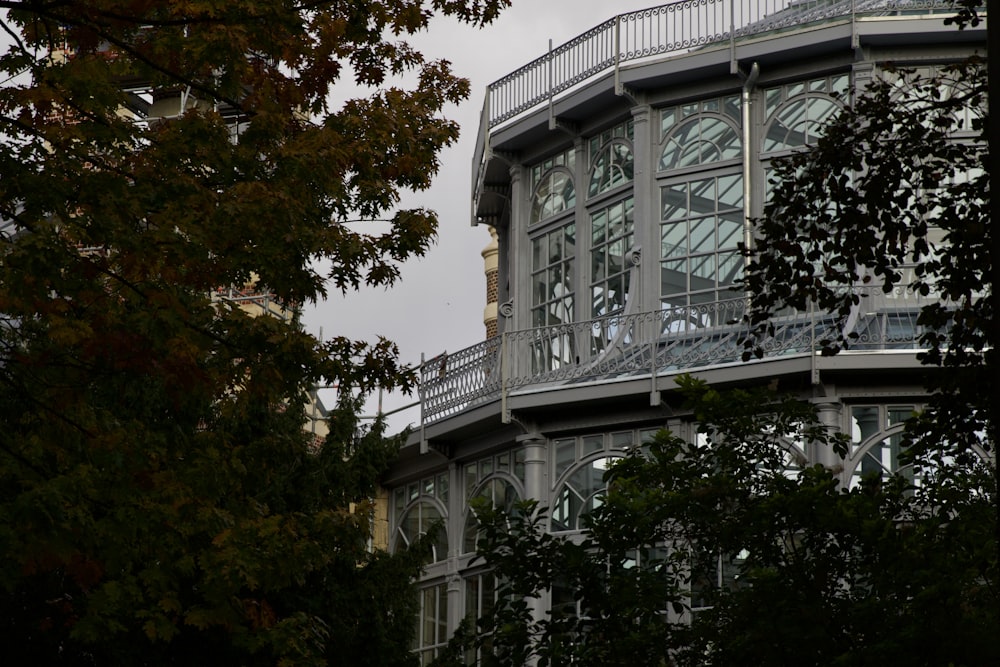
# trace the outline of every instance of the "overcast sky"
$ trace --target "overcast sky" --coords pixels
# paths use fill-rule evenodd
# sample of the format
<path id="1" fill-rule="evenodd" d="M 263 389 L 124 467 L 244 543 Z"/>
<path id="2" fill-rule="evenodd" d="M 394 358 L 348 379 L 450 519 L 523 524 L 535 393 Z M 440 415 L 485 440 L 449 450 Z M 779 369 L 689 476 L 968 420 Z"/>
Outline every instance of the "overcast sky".
<path id="1" fill-rule="evenodd" d="M 418 363 L 422 352 L 429 358 L 445 351 L 454 352 L 479 342 L 484 336 L 485 279 L 480 251 L 490 242 L 486 227 L 471 227 L 471 163 L 486 86 L 546 52 L 549 38 L 557 46 L 617 14 L 657 5 L 656 0 L 513 0 L 513 6 L 495 23 L 479 31 L 449 20 L 436 20 L 428 33 L 414 41 L 426 55 L 451 60 L 455 72 L 471 80 L 472 94 L 467 102 L 448 111 L 448 116 L 461 124 L 461 140 L 441 155 L 441 169 L 430 190 L 405 197 L 403 207 L 423 206 L 437 211 L 440 218 L 439 239 L 427 256 L 407 263 L 402 270 L 402 281 L 388 290 L 366 290 L 340 298 L 335 296 L 306 310 L 303 318 L 308 329 L 327 338 L 338 334 L 369 341 L 380 335 L 398 343 L 403 363 Z M 389 421 L 397 429 L 418 418 L 418 411 L 412 410 Z M 387 395 L 382 408 L 387 411 L 416 399 Z M 332 402 L 332 395 L 325 393 L 326 402 Z M 375 402 L 370 402 L 369 411 L 375 411 Z"/>
<path id="2" fill-rule="evenodd" d="M 451 60 L 455 72 L 470 79 L 472 93 L 464 104 L 447 110 L 448 117 L 459 122 L 463 131 L 459 141 L 440 155 L 441 169 L 430 190 L 405 196 L 401 208 L 424 207 L 438 211 L 441 223 L 437 243 L 426 256 L 402 266 L 402 280 L 389 290 L 366 290 L 341 297 L 333 292 L 325 302 L 307 306 L 303 322 L 312 333 L 328 338 L 337 334 L 370 341 L 381 335 L 398 343 L 403 363 L 418 364 L 422 352 L 430 358 L 444 351 L 454 352 L 482 341 L 484 334 L 485 279 L 480 251 L 490 242 L 486 228 L 471 226 L 471 162 L 486 85 L 547 52 L 549 39 L 557 46 L 617 14 L 658 5 L 655 0 L 513 0 L 513 5 L 496 22 L 480 30 L 444 18 L 435 19 L 429 31 L 411 40 L 426 56 Z M 397 429 L 418 418 L 418 412 L 414 410 L 389 422 Z M 392 395 L 383 403 L 386 411 L 416 399 Z M 8 38 L 0 33 L 0 47 L 6 50 Z M 324 391 L 324 400 L 332 405 L 334 394 Z M 333 94 L 349 97 L 349 86 Z M 370 412 L 374 412 L 377 403 L 370 401 Z"/>

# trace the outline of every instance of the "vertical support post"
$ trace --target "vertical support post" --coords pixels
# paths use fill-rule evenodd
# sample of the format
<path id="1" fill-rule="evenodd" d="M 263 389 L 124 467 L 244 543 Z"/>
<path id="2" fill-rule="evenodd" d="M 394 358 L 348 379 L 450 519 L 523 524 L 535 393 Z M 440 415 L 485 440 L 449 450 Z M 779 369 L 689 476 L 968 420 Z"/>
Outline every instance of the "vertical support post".
<path id="1" fill-rule="evenodd" d="M 814 403 L 819 421 L 831 432 L 840 432 L 843 408 L 843 404 L 834 397 L 833 399 L 826 398 L 814 399 Z M 806 443 L 808 464 L 810 465 L 819 464 L 828 470 L 833 471 L 844 468 L 844 462 L 832 448 L 827 447 L 820 449 L 815 442 Z M 850 481 L 844 478 L 844 472 L 840 472 L 840 484 L 845 484 Z"/>
<path id="2" fill-rule="evenodd" d="M 548 124 L 549 130 L 556 130 L 556 125 L 554 111 L 554 87 L 553 83 L 554 79 L 554 69 L 553 42 L 551 38 L 548 41 L 548 59 L 547 57 L 548 71 L 547 83 L 548 91 Z"/>
<path id="3" fill-rule="evenodd" d="M 816 321 L 815 304 L 811 301 L 809 306 L 810 324 L 810 365 L 811 383 L 815 386 L 820 384 L 820 373 L 817 360 L 816 333 Z"/>
<path id="4" fill-rule="evenodd" d="M 741 93 L 742 154 L 743 164 L 743 207 L 744 245 L 749 250 L 753 243 L 753 231 L 750 221 L 754 213 L 752 206 L 752 192 L 751 183 L 753 163 L 755 156 L 752 128 L 752 117 L 750 111 L 751 93 L 759 76 L 759 64 L 755 61 L 751 66 L 749 74 L 745 78 Z M 748 255 L 745 260 L 745 267 L 749 265 L 750 258 Z"/>
<path id="5" fill-rule="evenodd" d="M 851 10 L 850 14 L 851 26 L 851 48 L 856 50 L 859 46 L 859 36 L 857 31 L 856 10 L 856 0 L 851 0 Z"/>
<path id="6" fill-rule="evenodd" d="M 540 432 L 531 432 L 515 438 L 519 444 L 524 445 L 525 453 L 525 498 L 537 501 L 536 513 L 546 512 L 549 504 L 550 483 L 548 476 L 548 456 L 545 437 Z M 546 593 L 539 597 L 529 598 L 525 601 L 531 613 L 532 619 L 535 623 L 541 622 L 545 619 L 547 611 L 550 607 L 550 601 Z"/>
<path id="7" fill-rule="evenodd" d="M 735 0 L 729 0 L 730 26 L 729 25 L 730 43 L 730 66 L 731 74 L 738 74 L 738 65 L 735 54 Z"/>
<path id="8" fill-rule="evenodd" d="M 508 332 L 504 331 L 501 335 L 501 345 L 500 364 L 501 384 L 500 388 L 501 400 L 501 422 L 508 425 L 511 421 L 511 415 L 507 404 L 509 371 Z"/>
<path id="9" fill-rule="evenodd" d="M 420 418 L 420 443 L 419 450 L 420 454 L 428 454 L 429 448 L 426 437 L 425 422 L 426 405 L 425 407 L 425 390 L 423 381 L 424 373 L 425 355 L 421 352 L 418 382 L 418 394 Z"/>
<path id="10" fill-rule="evenodd" d="M 614 84 L 615 94 L 621 96 L 623 91 L 620 78 L 621 28 L 622 15 L 615 15 L 614 30 L 614 51 L 613 55 L 614 69 Z"/>

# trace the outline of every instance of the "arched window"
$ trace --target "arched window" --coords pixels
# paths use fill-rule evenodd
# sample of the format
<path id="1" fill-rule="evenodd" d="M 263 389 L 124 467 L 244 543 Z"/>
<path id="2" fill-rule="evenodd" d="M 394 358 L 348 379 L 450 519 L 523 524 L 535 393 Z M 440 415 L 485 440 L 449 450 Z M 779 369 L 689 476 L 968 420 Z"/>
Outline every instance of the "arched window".
<path id="1" fill-rule="evenodd" d="M 743 179 L 740 166 L 743 148 L 740 130 L 741 117 L 739 96 L 729 95 L 663 109 L 660 113 L 662 149 L 659 167 L 661 174 L 660 197 L 660 304 L 666 309 L 685 309 L 695 305 L 716 303 L 733 296 L 731 288 L 741 276 L 744 262 L 738 251 L 738 243 L 744 238 Z"/>
<path id="2" fill-rule="evenodd" d="M 588 197 L 593 197 L 633 181 L 634 173 L 634 162 L 632 146 L 634 131 L 634 124 L 632 118 L 589 139 L 590 173 Z"/>
<path id="3" fill-rule="evenodd" d="M 556 215 L 564 211 L 571 210 L 575 207 L 575 188 L 572 174 L 563 169 L 557 169 L 549 172 L 543 177 L 535 189 L 532 200 L 530 223 L 533 224 Z"/>
<path id="4" fill-rule="evenodd" d="M 529 172 L 529 185 L 531 193 L 531 207 L 529 224 L 534 224 L 574 208 L 576 199 L 574 178 L 575 158 L 575 150 L 570 148 L 532 166 Z"/>
<path id="5" fill-rule="evenodd" d="M 433 501 L 421 501 L 407 508 L 397 526 L 396 549 L 408 548 L 421 536 L 427 533 L 431 527 L 437 525 L 436 539 L 432 545 L 432 550 L 430 562 L 437 562 L 446 558 L 448 550 L 448 539 L 445 521 L 445 512 Z"/>
<path id="6" fill-rule="evenodd" d="M 914 413 L 915 407 L 911 405 L 903 406 L 887 406 L 865 405 L 851 407 L 851 448 L 850 465 L 853 470 L 850 484 L 853 488 L 864 478 L 873 476 L 884 480 L 895 474 L 902 474 L 908 481 L 917 482 L 913 465 L 901 465 L 900 456 L 905 450 L 903 439 L 904 422 Z"/>
<path id="7" fill-rule="evenodd" d="M 397 493 L 394 544 L 394 551 L 409 548 L 419 537 L 428 533 L 432 526 L 437 526 L 436 537 L 432 545 L 432 550 L 429 562 L 437 562 L 446 558 L 448 553 L 448 540 L 446 520 L 447 512 L 440 498 L 447 499 L 447 491 L 435 493 L 433 480 L 426 480 L 422 483 L 409 485 L 414 492 L 411 497 L 412 502 L 406 505 L 401 503 L 402 493 Z"/>
<path id="8" fill-rule="evenodd" d="M 500 508 L 509 514 L 515 511 L 515 505 L 520 498 L 518 490 L 513 481 L 505 477 L 498 476 L 486 480 L 471 496 L 475 498 L 485 498 L 495 507 Z M 466 519 L 464 528 L 463 553 L 475 553 L 479 535 L 479 523 L 474 509 L 470 506 L 467 511 Z"/>
<path id="9" fill-rule="evenodd" d="M 790 150 L 815 143 L 824 125 L 842 106 L 838 99 L 846 96 L 850 79 L 846 73 L 812 80 L 788 84 L 765 91 L 765 110 L 767 119 L 762 148 L 763 152 Z"/>
<path id="10" fill-rule="evenodd" d="M 611 464 L 617 457 L 608 456 L 587 461 L 573 471 L 560 486 L 554 498 L 551 513 L 552 532 L 580 530 L 582 526 L 582 518 L 601 505 L 606 491 L 604 476 Z"/>
<path id="11" fill-rule="evenodd" d="M 690 118 L 682 123 L 667 136 L 661 155 L 659 170 L 670 170 L 741 158 L 742 152 L 740 135 L 737 127 L 729 121 L 716 116 Z"/>

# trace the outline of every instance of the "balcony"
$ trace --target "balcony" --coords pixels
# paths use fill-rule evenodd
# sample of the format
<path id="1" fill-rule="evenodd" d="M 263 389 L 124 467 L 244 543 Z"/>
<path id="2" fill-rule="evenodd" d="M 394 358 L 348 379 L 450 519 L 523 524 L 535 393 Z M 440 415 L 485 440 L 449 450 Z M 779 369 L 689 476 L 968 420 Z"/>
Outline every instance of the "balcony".
<path id="1" fill-rule="evenodd" d="M 684 307 L 671 307 L 652 312 L 608 316 L 584 322 L 553 325 L 509 332 L 454 353 L 440 355 L 421 364 L 419 389 L 422 423 L 426 425 L 518 391 L 674 375 L 694 369 L 761 362 L 787 356 L 816 356 L 823 348 L 822 341 L 834 338 L 842 330 L 850 336 L 850 351 L 871 352 L 918 349 L 922 331 L 916 320 L 925 299 L 909 292 L 885 295 L 880 292 L 860 291 L 859 305 L 844 322 L 822 312 L 793 313 L 774 318 L 774 334 L 761 341 L 762 358 L 742 361 L 748 328 L 743 319 L 747 300 L 739 298 Z"/>
<path id="2" fill-rule="evenodd" d="M 840 24 L 849 26 L 855 48 L 863 24 L 873 21 L 893 21 L 900 18 L 918 18 L 933 15 L 939 24 L 941 14 L 956 13 L 952 0 L 676 0 L 669 3 L 615 16 L 548 52 L 489 85 L 486 92 L 473 159 L 475 197 L 477 201 L 485 186 L 487 165 L 491 158 L 491 134 L 499 127 L 545 104 L 551 109 L 556 100 L 602 74 L 614 73 L 615 93 L 622 93 L 619 74 L 623 66 L 653 59 L 665 59 L 704 49 L 729 47 L 730 57 L 735 60 L 739 46 L 770 35 L 779 35 L 813 26 Z"/>

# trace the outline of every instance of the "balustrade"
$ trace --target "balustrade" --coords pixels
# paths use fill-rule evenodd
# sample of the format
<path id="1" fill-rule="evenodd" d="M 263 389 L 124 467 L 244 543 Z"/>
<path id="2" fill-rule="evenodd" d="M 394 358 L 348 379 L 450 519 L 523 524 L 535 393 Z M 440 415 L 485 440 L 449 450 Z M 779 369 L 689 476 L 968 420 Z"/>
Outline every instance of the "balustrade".
<path id="1" fill-rule="evenodd" d="M 557 386 L 674 374 L 702 367 L 742 363 L 747 327 L 743 320 L 746 299 L 739 298 L 684 307 L 669 307 L 654 312 L 605 316 L 594 320 L 511 331 L 455 353 L 439 355 L 421 365 L 420 399 L 423 423 L 430 423 L 498 398 L 503 394 L 532 387 Z M 916 323 L 920 307 L 935 297 L 921 297 L 910 292 L 884 296 L 880 291 L 861 290 L 859 305 L 845 323 L 826 313 L 792 313 L 774 318 L 774 333 L 759 341 L 764 360 L 785 356 L 817 354 L 823 340 L 833 340 L 842 329 L 850 336 L 849 349 L 863 351 L 918 349 L 922 328 Z"/>

